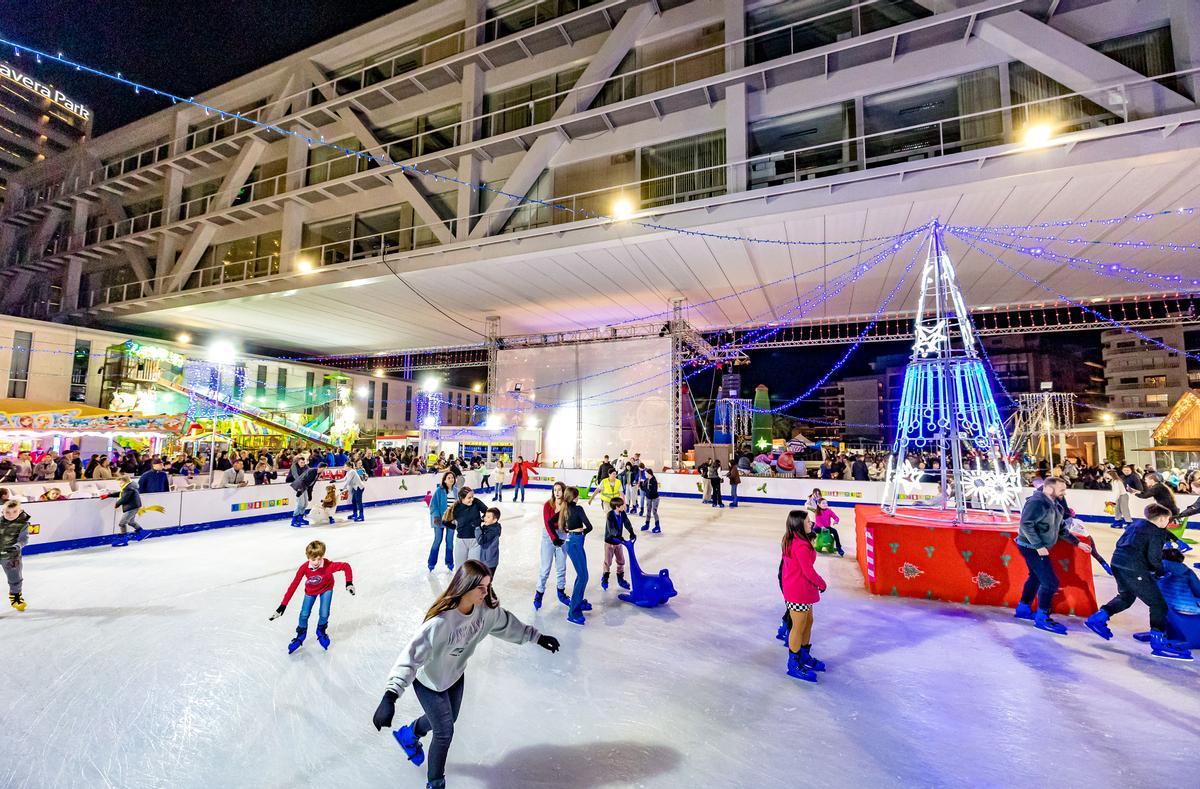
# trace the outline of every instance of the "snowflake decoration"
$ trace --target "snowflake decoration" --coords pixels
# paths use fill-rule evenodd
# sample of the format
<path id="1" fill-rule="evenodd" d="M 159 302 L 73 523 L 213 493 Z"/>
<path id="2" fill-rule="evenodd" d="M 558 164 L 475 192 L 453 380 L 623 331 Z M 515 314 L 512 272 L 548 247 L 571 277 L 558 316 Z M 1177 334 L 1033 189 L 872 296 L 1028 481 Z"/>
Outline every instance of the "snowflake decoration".
<path id="1" fill-rule="evenodd" d="M 931 325 L 916 326 L 916 339 L 914 345 L 914 349 L 919 356 L 926 357 L 937 354 L 948 339 L 947 334 L 947 320 L 939 319 Z"/>
<path id="2" fill-rule="evenodd" d="M 910 562 L 904 562 L 899 569 L 899 570 L 906 580 L 912 580 L 925 572 Z"/>
<path id="3" fill-rule="evenodd" d="M 1008 473 L 998 470 L 964 469 L 962 473 L 964 490 L 968 498 L 975 500 L 981 508 L 1001 508 L 1007 510 L 1018 505 L 1019 491 Z"/>
<path id="4" fill-rule="evenodd" d="M 896 470 L 896 480 L 901 490 L 907 493 L 916 493 L 920 491 L 920 486 L 922 474 L 921 470 L 915 467 L 910 462 L 906 461 Z"/>
<path id="5" fill-rule="evenodd" d="M 972 579 L 977 585 L 980 590 L 987 590 L 995 587 L 999 585 L 1000 581 L 986 572 L 981 571 Z"/>

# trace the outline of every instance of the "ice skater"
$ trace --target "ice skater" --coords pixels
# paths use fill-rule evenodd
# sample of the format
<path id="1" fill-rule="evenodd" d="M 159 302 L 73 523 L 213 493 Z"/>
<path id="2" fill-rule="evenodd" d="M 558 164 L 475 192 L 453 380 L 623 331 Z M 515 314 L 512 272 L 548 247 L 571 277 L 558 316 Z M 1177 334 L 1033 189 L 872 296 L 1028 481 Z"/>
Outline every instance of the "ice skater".
<path id="1" fill-rule="evenodd" d="M 1060 477 L 1046 477 L 1041 487 L 1027 499 L 1022 509 L 1016 545 L 1029 570 L 1029 576 L 1023 587 L 1021 598 L 1014 614 L 1015 618 L 1033 620 L 1035 628 L 1058 635 L 1066 635 L 1067 628 L 1050 617 L 1053 598 L 1060 585 L 1050 555 L 1051 548 L 1061 539 L 1077 545 L 1086 553 L 1091 553 L 1091 545 L 1081 542 L 1064 527 L 1065 507 L 1059 501 L 1065 495 L 1066 483 Z M 1038 610 L 1034 613 L 1031 606 L 1036 595 Z"/>
<path id="2" fill-rule="evenodd" d="M 448 508 L 443 520 L 453 524 L 455 531 L 453 551 L 455 564 L 460 566 L 469 559 L 479 559 L 478 531 L 487 508 L 483 502 L 476 498 L 472 488 L 465 486 L 458 490 L 457 499 Z"/>
<path id="3" fill-rule="evenodd" d="M 478 533 L 479 559 L 487 568 L 494 582 L 499 560 L 500 542 L 499 542 L 502 529 L 500 521 L 501 513 L 497 507 L 490 507 L 484 513 Z"/>
<path id="4" fill-rule="evenodd" d="M 602 572 L 601 588 L 607 590 L 609 586 L 610 569 L 615 557 L 617 572 L 617 582 L 619 587 L 626 590 L 631 588 L 625 577 L 625 559 L 622 538 L 623 529 L 628 531 L 630 543 L 636 541 L 636 536 L 627 513 L 625 501 L 620 497 L 614 497 L 609 503 L 610 509 L 606 517 L 605 538 L 605 551 Z"/>
<path id="5" fill-rule="evenodd" d="M 564 505 L 565 483 L 557 480 L 552 487 L 550 499 L 543 505 L 544 530 L 540 542 L 540 563 L 539 578 L 534 597 L 534 609 L 540 609 L 552 566 L 556 569 L 556 582 L 557 596 L 560 602 L 569 606 L 570 601 L 565 593 L 566 571 L 565 533 L 560 530 L 560 512 Z"/>
<path id="6" fill-rule="evenodd" d="M 1109 469 L 1105 474 L 1105 478 L 1109 485 L 1111 494 L 1114 500 L 1114 519 L 1110 525 L 1114 528 L 1126 528 L 1133 520 L 1129 504 L 1129 492 L 1122 476 L 1116 469 Z"/>
<path id="7" fill-rule="evenodd" d="M 609 511 L 609 505 L 612 499 L 619 496 L 623 497 L 624 491 L 621 481 L 615 468 L 610 467 L 607 476 L 601 480 L 598 486 L 591 494 L 588 501 L 589 505 L 598 495 L 602 503 L 604 512 Z"/>
<path id="8" fill-rule="evenodd" d="M 328 484 L 324 494 L 319 503 L 314 505 L 311 511 L 311 516 L 318 524 L 327 519 L 328 524 L 333 524 L 335 520 L 334 516 L 336 512 L 338 497 L 337 488 L 332 484 Z"/>
<path id="9" fill-rule="evenodd" d="M 396 700 L 408 687 L 412 688 L 423 711 L 423 715 L 392 733 L 411 762 L 418 766 L 427 760 L 421 740 L 432 731 L 433 736 L 428 753 L 427 788 L 439 789 L 445 788 L 445 765 L 463 698 L 466 666 L 479 643 L 489 635 L 517 644 L 533 643 L 555 654 L 561 647 L 557 639 L 523 623 L 500 605 L 486 567 L 481 562 L 469 560 L 457 570 L 448 587 L 437 599 L 426 613 L 423 625 L 392 667 L 383 697 L 373 716 L 372 723 L 378 731 L 393 724 Z"/>
<path id="10" fill-rule="evenodd" d="M 815 505 L 814 528 L 815 532 L 827 531 L 832 539 L 838 557 L 844 557 L 845 553 L 843 549 L 838 530 L 833 524 L 840 523 L 840 519 L 823 496 L 818 496 L 813 503 Z"/>
<path id="11" fill-rule="evenodd" d="M 809 513 L 804 510 L 792 510 L 787 517 L 786 530 L 781 542 L 782 555 L 781 582 L 783 595 L 790 619 L 790 627 L 787 637 L 789 656 L 787 675 L 810 682 L 817 682 L 816 672 L 825 670 L 825 664 L 812 656 L 811 634 L 813 622 L 813 607 L 827 589 L 827 584 L 815 569 L 816 550 L 813 546 L 815 535 Z"/>
<path id="12" fill-rule="evenodd" d="M 519 495 L 522 504 L 525 499 L 525 489 L 529 482 L 532 475 L 538 471 L 538 464 L 540 460 L 540 452 L 533 461 L 525 461 L 522 456 L 518 456 L 512 468 L 513 501 L 516 502 Z"/>
<path id="13" fill-rule="evenodd" d="M 357 461 L 352 468 L 348 469 L 344 479 L 342 489 L 348 491 L 350 495 L 352 512 L 348 519 L 352 521 L 361 522 L 365 521 L 365 515 L 363 501 L 366 486 L 365 479 L 365 472 L 362 466 L 362 461 Z"/>
<path id="14" fill-rule="evenodd" d="M 653 517 L 654 525 L 652 533 L 661 534 L 661 528 L 658 511 L 660 497 L 658 480 L 652 468 L 646 466 L 642 486 L 642 492 L 645 497 L 644 517 L 646 521 L 640 530 L 645 531 L 650 527 L 651 518 Z"/>
<path id="15" fill-rule="evenodd" d="M 129 544 L 129 538 L 128 529 L 133 528 L 133 539 L 139 541 L 143 539 L 146 534 L 143 528 L 137 523 L 136 519 L 142 504 L 138 487 L 135 481 L 130 480 L 122 489 L 114 505 L 115 508 L 121 509 L 122 514 L 118 522 L 120 533 L 111 544 L 115 547 L 123 547 Z"/>
<path id="16" fill-rule="evenodd" d="M 574 624 L 583 625 L 587 622 L 582 614 L 592 608 L 584 596 L 589 578 L 584 543 L 585 535 L 594 530 L 583 507 L 578 504 L 578 489 L 570 487 L 565 490 L 563 506 L 559 514 L 560 519 L 559 528 L 568 535 L 567 540 L 566 552 L 572 563 L 576 575 L 571 597 L 567 620 Z M 616 475 L 614 470 L 609 476 Z"/>
<path id="17" fill-rule="evenodd" d="M 428 569 L 431 573 L 436 566 L 440 547 L 445 539 L 445 565 L 450 572 L 454 570 L 453 548 L 455 534 L 452 521 L 445 521 L 445 515 L 452 497 L 455 475 L 448 471 L 443 474 L 440 482 L 431 495 L 429 507 L 430 521 L 433 532 L 433 540 L 427 562 Z"/>
<path id="18" fill-rule="evenodd" d="M 29 540 L 28 526 L 31 516 L 21 508 L 20 502 L 10 499 L 5 501 L 0 512 L 0 558 L 9 587 L 10 606 L 18 611 L 26 610 L 26 603 L 23 597 L 23 572 L 22 553 Z"/>
<path id="19" fill-rule="evenodd" d="M 720 460 L 714 459 L 708 470 L 709 479 L 711 490 L 711 506 L 715 508 L 724 508 L 721 489 L 722 485 L 721 468 Z"/>
<path id="20" fill-rule="evenodd" d="M 1144 519 L 1135 520 L 1121 536 L 1114 551 L 1111 562 L 1118 592 L 1116 596 L 1084 621 L 1088 628 L 1106 640 L 1112 639 L 1113 634 L 1107 623 L 1111 617 L 1128 609 L 1139 599 L 1148 606 L 1150 615 L 1150 641 L 1152 655 L 1168 659 L 1191 660 L 1192 656 L 1188 649 L 1172 644 L 1167 638 L 1168 606 L 1155 578 L 1164 573 L 1162 554 L 1164 545 L 1171 537 L 1167 530 L 1171 520 L 1171 511 L 1160 504 L 1152 503 L 1145 508 Z"/>
<path id="21" fill-rule="evenodd" d="M 307 635 L 308 623 L 313 605 L 319 601 L 319 616 L 316 633 L 320 645 L 327 650 L 330 644 L 327 629 L 334 587 L 334 572 L 344 572 L 347 593 L 354 595 L 355 591 L 351 566 L 347 563 L 325 560 L 326 544 L 316 539 L 307 545 L 305 549 L 307 561 L 299 567 L 280 604 L 269 620 L 274 620 L 282 616 L 292 596 L 303 579 L 305 584 L 304 596 L 295 638 L 288 645 L 289 654 L 294 653 L 304 642 Z"/>
<path id="22" fill-rule="evenodd" d="M 327 464 L 321 463 L 316 469 L 306 465 L 305 456 L 299 456 L 289 471 L 288 481 L 296 495 L 296 504 L 291 523 L 293 527 L 301 527 L 310 523 L 304 516 L 321 468 L 325 468 Z"/>

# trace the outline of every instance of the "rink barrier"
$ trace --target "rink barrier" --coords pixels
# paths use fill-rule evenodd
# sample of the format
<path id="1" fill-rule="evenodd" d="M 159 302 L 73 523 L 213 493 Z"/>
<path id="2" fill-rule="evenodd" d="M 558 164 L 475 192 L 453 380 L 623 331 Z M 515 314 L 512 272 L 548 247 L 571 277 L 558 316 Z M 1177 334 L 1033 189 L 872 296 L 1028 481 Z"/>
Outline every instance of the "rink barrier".
<path id="1" fill-rule="evenodd" d="M 181 491 L 143 495 L 143 507 L 158 505 L 164 512 L 147 512 L 138 520 L 152 538 L 289 519 L 294 509 L 294 493 L 286 482 L 272 485 Z M 30 542 L 23 552 L 27 555 L 108 545 L 116 539 L 118 514 L 112 497 L 24 503 L 31 516 Z M 857 504 L 880 504 L 884 483 L 783 478 L 744 477 L 739 487 L 739 503 L 803 507 L 814 487 L 820 487 L 832 507 L 851 510 Z M 371 478 L 365 481 L 364 507 L 373 507 L 420 502 L 437 483 L 439 474 Z M 1103 511 L 1111 495 L 1108 491 L 1069 491 L 1068 500 L 1082 521 L 1107 524 L 1113 519 Z M 663 473 L 658 475 L 661 498 L 701 500 L 698 475 Z M 526 487 L 528 491 L 548 492 L 555 480 L 578 486 L 587 485 L 596 473 L 590 470 L 546 468 Z M 467 485 L 478 486 L 478 471 L 467 473 Z M 1181 508 L 1195 500 L 1194 496 L 1177 496 Z M 932 495 L 934 488 L 928 484 L 919 497 Z M 349 504 L 339 502 L 338 513 L 349 509 Z M 240 517 L 228 517 L 235 512 L 257 513 Z M 1188 529 L 1200 528 L 1195 518 Z M 512 493 L 513 487 L 506 483 L 504 492 Z M 1138 510 L 1136 498 L 1130 505 Z"/>

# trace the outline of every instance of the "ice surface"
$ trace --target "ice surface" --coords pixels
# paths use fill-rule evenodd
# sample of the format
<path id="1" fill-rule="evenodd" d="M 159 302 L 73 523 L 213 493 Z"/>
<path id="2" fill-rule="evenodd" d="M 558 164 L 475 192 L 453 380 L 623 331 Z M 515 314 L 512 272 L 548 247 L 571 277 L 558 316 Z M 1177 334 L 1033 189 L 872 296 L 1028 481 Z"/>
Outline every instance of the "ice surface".
<path id="1" fill-rule="evenodd" d="M 593 611 L 584 629 L 565 622 L 565 609 L 550 596 L 540 614 L 532 611 L 542 491 L 523 506 L 506 503 L 497 588 L 502 604 L 564 642 L 560 654 L 492 640 L 481 645 L 467 674 L 465 703 L 450 754 L 447 782 L 456 789 L 527 787 L 1073 786 L 1182 785 L 1200 720 L 1200 665 L 1156 660 L 1128 635 L 1147 626 L 1141 604 L 1112 622 L 1116 639 L 1102 643 L 1071 617 L 1066 639 L 1043 634 L 1001 610 L 867 595 L 851 559 L 818 558 L 832 591 L 816 609 L 815 650 L 830 666 L 815 687 L 785 676 L 786 649 L 773 637 L 782 608 L 776 578 L 784 507 L 761 505 L 715 511 L 694 502 L 664 499 L 665 535 L 640 533 L 639 558 L 648 572 L 668 567 L 680 594 L 662 609 L 637 609 L 598 588 L 603 542 L 594 533 L 588 541 Z M 393 739 L 369 724 L 389 667 L 448 576 L 424 571 L 431 532 L 421 504 L 367 509 L 367 523 L 293 529 L 284 521 L 150 540 L 129 546 L 32 556 L 26 560 L 26 613 L 0 612 L 0 666 L 7 688 L 0 715 L 0 787 L 422 787 L 425 772 L 408 764 Z M 312 538 L 326 540 L 331 558 L 352 562 L 359 595 L 351 598 L 337 580 L 327 653 L 312 638 L 293 656 L 286 653 L 300 605 L 297 598 L 279 621 L 267 621 Z M 416 699 L 406 694 L 398 704 L 398 723 L 418 712 Z M 1116 532 L 1093 527 L 1106 555 Z M 852 552 L 852 517 L 845 510 L 841 529 Z M 1114 590 L 1106 576 L 1098 580 L 1102 600 Z"/>

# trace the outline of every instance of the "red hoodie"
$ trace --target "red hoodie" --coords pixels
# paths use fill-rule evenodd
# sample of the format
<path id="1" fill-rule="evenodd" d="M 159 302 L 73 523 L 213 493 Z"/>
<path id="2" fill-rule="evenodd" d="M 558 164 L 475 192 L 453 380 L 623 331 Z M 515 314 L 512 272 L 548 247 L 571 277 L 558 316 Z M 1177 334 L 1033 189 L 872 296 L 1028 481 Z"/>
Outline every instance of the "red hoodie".
<path id="1" fill-rule="evenodd" d="M 286 607 L 301 581 L 305 578 L 305 587 L 304 594 L 309 595 L 319 595 L 332 589 L 334 585 L 334 573 L 340 571 L 344 572 L 347 585 L 352 584 L 353 580 L 351 567 L 348 563 L 331 561 L 324 558 L 320 567 L 313 570 L 308 562 L 303 563 L 297 571 L 282 600 L 282 605 Z"/>
<path id="2" fill-rule="evenodd" d="M 534 461 L 523 461 L 519 463 L 515 463 L 512 469 L 511 480 L 511 485 L 515 486 L 516 484 L 528 485 L 531 472 L 538 472 L 538 462 L 540 459 L 540 452 Z"/>
<path id="3" fill-rule="evenodd" d="M 827 585 L 823 578 L 815 571 L 816 551 L 807 540 L 800 538 L 792 538 L 788 552 L 783 555 L 782 570 L 782 590 L 785 601 L 797 604 L 813 604 L 819 601 L 821 592 L 825 591 Z"/>

